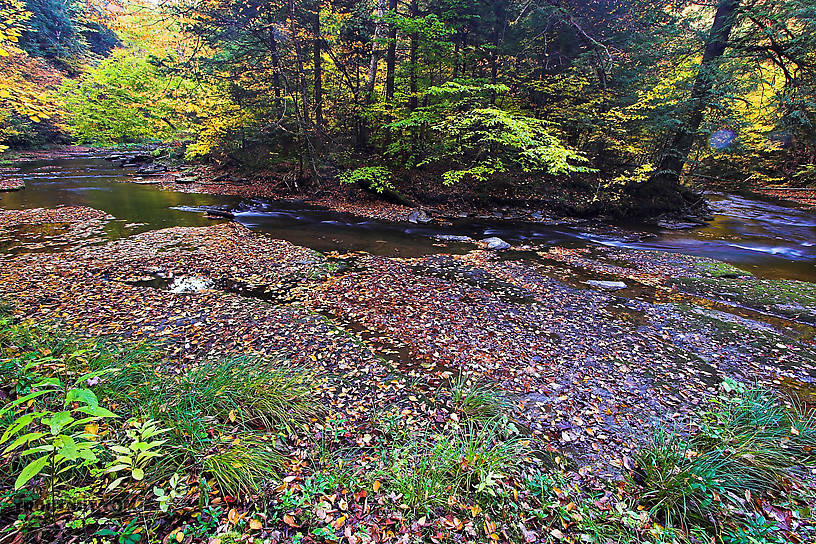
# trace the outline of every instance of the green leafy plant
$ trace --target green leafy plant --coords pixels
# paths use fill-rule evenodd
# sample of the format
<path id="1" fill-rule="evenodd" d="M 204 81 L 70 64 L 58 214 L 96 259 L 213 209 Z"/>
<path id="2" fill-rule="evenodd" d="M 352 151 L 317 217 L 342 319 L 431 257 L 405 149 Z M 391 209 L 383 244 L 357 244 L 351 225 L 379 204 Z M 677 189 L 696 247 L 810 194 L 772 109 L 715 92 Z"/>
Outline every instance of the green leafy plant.
<path id="1" fill-rule="evenodd" d="M 142 481 L 145 477 L 145 471 L 151 460 L 161 455 L 161 447 L 167 440 L 155 440 L 160 435 L 166 433 L 168 429 L 159 428 L 159 423 L 149 419 L 144 421 L 132 420 L 126 434 L 130 441 L 127 445 L 112 445 L 111 449 L 116 455 L 115 459 L 108 463 L 105 471 L 110 474 L 117 475 L 124 472 L 124 475 L 116 477 L 108 486 L 108 490 L 114 489 L 128 479 Z"/>
<path id="2" fill-rule="evenodd" d="M 161 512 L 168 512 L 173 506 L 176 500 L 184 496 L 189 488 L 185 485 L 178 473 L 174 473 L 169 480 L 167 484 L 167 488 L 157 486 L 153 488 L 153 492 L 159 505 Z"/>
<path id="3" fill-rule="evenodd" d="M 18 490 L 35 477 L 45 474 L 50 480 L 49 488 L 53 507 L 54 487 L 59 477 L 65 473 L 81 466 L 91 466 L 99 460 L 96 453 L 99 446 L 96 435 L 86 429 L 100 420 L 116 418 L 116 414 L 100 406 L 96 395 L 89 389 L 82 387 L 87 381 L 99 376 L 101 372 L 92 372 L 83 375 L 67 384 L 57 377 L 45 379 L 32 387 L 32 392 L 9 403 L 0 412 L 0 416 L 21 406 L 28 406 L 30 401 L 32 408 L 26 408 L 5 430 L 0 438 L 0 445 L 8 443 L 2 454 L 8 459 L 18 456 L 28 462 L 18 473 L 14 485 Z"/>

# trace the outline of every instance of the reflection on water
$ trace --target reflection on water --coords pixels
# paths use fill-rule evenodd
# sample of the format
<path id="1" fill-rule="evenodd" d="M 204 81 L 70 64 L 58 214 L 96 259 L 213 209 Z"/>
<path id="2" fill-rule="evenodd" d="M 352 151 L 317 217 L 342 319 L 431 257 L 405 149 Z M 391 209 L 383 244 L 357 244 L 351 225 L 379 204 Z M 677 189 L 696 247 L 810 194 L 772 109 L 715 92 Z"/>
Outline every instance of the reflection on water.
<path id="1" fill-rule="evenodd" d="M 54 207 L 60 205 L 84 205 L 108 212 L 118 219 L 106 225 L 106 235 L 112 239 L 144 230 L 177 226 L 200 226 L 214 223 L 203 212 L 208 209 L 231 210 L 239 223 L 294 243 L 323 251 L 361 250 L 376 254 L 407 257 L 443 252 L 464 252 L 473 247 L 469 244 L 452 242 L 442 247 L 432 236 L 442 234 L 479 238 L 497 236 L 516 244 L 530 243 L 578 247 L 596 244 L 619 247 L 674 251 L 724 260 L 765 277 L 784 277 L 816 281 L 816 216 L 812 213 L 781 205 L 730 195 L 713 195 L 711 204 L 715 217 L 707 226 L 691 231 L 662 231 L 641 226 L 627 235 L 616 234 L 601 235 L 598 228 L 583 229 L 569 224 L 554 225 L 465 219 L 446 227 L 389 223 L 360 218 L 300 203 L 165 191 L 151 185 L 119 183 L 134 173 L 116 167 L 99 157 L 21 163 L 18 175 L 26 181 L 26 188 L 22 191 L 0 195 L 0 205 L 6 208 Z"/>
<path id="2" fill-rule="evenodd" d="M 811 212 L 774 203 L 733 195 L 714 194 L 709 196 L 714 219 L 704 227 L 692 231 L 664 232 L 655 237 L 629 246 L 674 251 L 713 258 L 730 262 L 763 277 L 800 279 L 808 281 L 816 281 L 816 215 Z"/>

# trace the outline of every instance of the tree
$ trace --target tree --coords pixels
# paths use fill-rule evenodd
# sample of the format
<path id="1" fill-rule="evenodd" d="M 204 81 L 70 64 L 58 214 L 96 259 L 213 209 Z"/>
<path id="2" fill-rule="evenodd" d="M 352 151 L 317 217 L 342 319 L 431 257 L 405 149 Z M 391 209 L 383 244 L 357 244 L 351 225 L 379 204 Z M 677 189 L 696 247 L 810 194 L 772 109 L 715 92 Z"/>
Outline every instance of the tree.
<path id="1" fill-rule="evenodd" d="M 716 13 L 706 42 L 704 51 L 691 92 L 685 120 L 677 129 L 669 149 L 660 161 L 654 182 L 658 184 L 677 184 L 681 175 L 688 156 L 697 137 L 697 134 L 703 119 L 707 102 L 716 81 L 718 64 L 728 45 L 729 36 L 736 23 L 739 0 L 720 0 L 717 5 Z"/>

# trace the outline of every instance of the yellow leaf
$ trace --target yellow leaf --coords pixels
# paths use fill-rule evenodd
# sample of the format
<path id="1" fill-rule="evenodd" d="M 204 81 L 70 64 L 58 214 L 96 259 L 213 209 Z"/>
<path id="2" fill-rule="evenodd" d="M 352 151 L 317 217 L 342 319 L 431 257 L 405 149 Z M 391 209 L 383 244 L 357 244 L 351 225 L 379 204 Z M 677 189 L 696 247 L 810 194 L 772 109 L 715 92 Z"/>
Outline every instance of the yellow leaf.
<path id="1" fill-rule="evenodd" d="M 373 484 L 373 489 L 375 493 L 378 492 L 381 486 L 381 482 L 378 480 L 376 480 Z"/>
<path id="2" fill-rule="evenodd" d="M 261 529 L 263 525 L 259 520 L 255 519 L 251 519 L 249 522 L 250 529 L 253 530 L 259 530 Z"/>
<path id="3" fill-rule="evenodd" d="M 231 410 L 229 413 L 228 417 L 230 422 L 235 422 L 237 418 L 235 411 L 236 410 Z"/>
<path id="4" fill-rule="evenodd" d="M 185 536 L 186 535 L 182 532 L 178 532 L 175 537 L 176 541 L 180 543 L 184 540 Z"/>

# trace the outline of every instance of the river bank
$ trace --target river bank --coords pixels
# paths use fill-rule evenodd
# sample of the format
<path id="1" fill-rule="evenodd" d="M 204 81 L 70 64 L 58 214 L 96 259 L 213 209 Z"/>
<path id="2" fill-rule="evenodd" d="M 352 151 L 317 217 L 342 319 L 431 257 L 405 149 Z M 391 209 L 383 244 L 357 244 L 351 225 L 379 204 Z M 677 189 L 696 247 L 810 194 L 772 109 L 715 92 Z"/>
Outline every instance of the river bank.
<path id="1" fill-rule="evenodd" d="M 536 194 L 514 199 L 504 195 L 444 186 L 425 187 L 414 197 L 394 193 L 390 195 L 367 191 L 356 185 L 342 184 L 329 175 L 316 181 L 297 180 L 290 176 L 290 169 L 249 173 L 237 168 L 202 164 L 188 164 L 153 152 L 161 149 L 146 148 L 102 149 L 77 146 L 63 146 L 49 150 L 22 152 L 15 156 L 17 161 L 67 160 L 92 156 L 102 157 L 128 174 L 128 181 L 141 184 L 154 185 L 166 190 L 189 193 L 300 201 L 365 218 L 388 221 L 399 221 L 422 224 L 450 225 L 454 221 L 467 218 L 538 222 L 543 224 L 571 222 L 582 223 L 592 219 L 608 220 L 613 219 L 587 207 L 592 197 L 579 187 L 541 187 Z M 666 228 L 685 229 L 702 225 L 706 215 L 697 213 L 686 215 L 679 213 L 649 218 L 650 223 Z"/>

